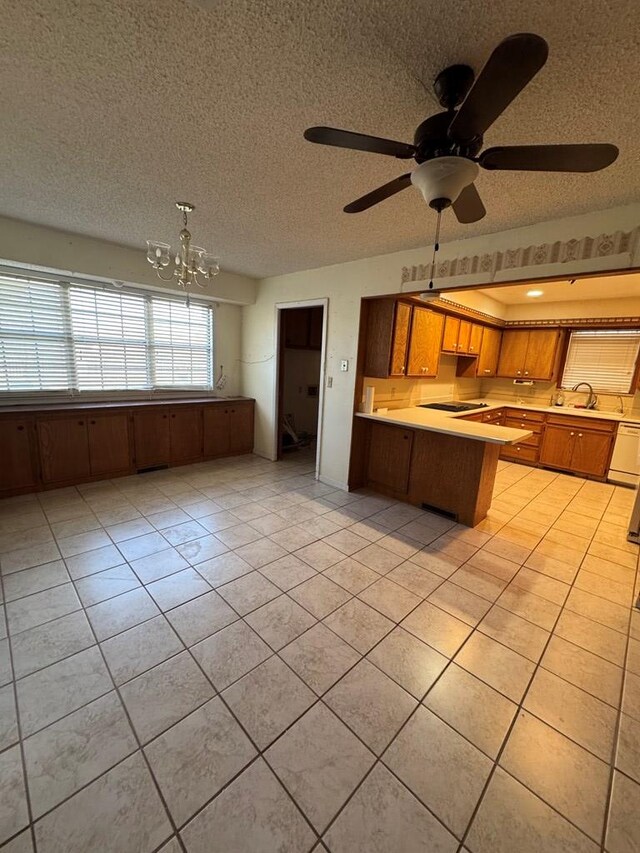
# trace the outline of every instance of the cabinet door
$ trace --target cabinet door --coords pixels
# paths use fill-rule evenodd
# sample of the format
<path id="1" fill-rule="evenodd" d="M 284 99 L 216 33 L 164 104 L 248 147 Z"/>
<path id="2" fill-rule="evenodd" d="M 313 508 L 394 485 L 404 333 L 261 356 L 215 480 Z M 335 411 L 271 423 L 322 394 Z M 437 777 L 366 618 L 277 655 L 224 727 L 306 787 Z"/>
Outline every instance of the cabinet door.
<path id="1" fill-rule="evenodd" d="M 284 326 L 283 333 L 285 347 L 300 348 L 307 348 L 309 343 L 310 319 L 310 308 L 296 308 L 286 310 L 283 315 Z"/>
<path id="2" fill-rule="evenodd" d="M 573 451 L 571 462 L 571 469 L 577 473 L 586 474 L 603 477 L 607 472 L 613 438 L 612 434 L 588 430 L 578 430 L 574 428 L 571 433 L 575 433 Z"/>
<path id="3" fill-rule="evenodd" d="M 367 477 L 369 481 L 385 487 L 397 493 L 406 494 L 408 490 L 408 486 L 413 437 L 413 431 L 383 424 L 372 423 L 370 429 L 369 452 L 367 470 Z"/>
<path id="4" fill-rule="evenodd" d="M 235 453 L 242 453 L 253 452 L 254 430 L 253 404 L 247 403 L 237 403 L 230 406 L 229 413 L 229 444 L 230 452 Z"/>
<path id="5" fill-rule="evenodd" d="M 407 369 L 407 375 L 411 376 L 436 377 L 438 372 L 444 321 L 443 315 L 415 305 L 412 312 L 411 331 Z"/>
<path id="6" fill-rule="evenodd" d="M 530 331 L 523 375 L 529 378 L 544 380 L 549 380 L 553 378 L 556 362 L 556 358 L 561 331 L 545 329 Z"/>
<path id="7" fill-rule="evenodd" d="M 37 428 L 43 483 L 53 483 L 74 480 L 80 480 L 90 475 L 88 437 L 86 419 L 82 415 L 72 417 L 38 419 Z"/>
<path id="8" fill-rule="evenodd" d="M 444 328 L 442 343 L 442 352 L 455 353 L 458 351 L 458 341 L 460 329 L 460 319 L 450 315 L 445 315 Z"/>
<path id="9" fill-rule="evenodd" d="M 482 340 L 480 348 L 480 352 L 477 363 L 477 369 L 476 373 L 478 377 L 491 377 L 496 375 L 502 335 L 500 330 L 489 327 L 484 327 L 482 335 Z"/>
<path id="10" fill-rule="evenodd" d="M 37 480 L 35 460 L 33 454 L 31 439 L 33 422 L 28 419 L 18 418 L 6 420 L 0 420 L 0 446 L 2 450 L 2 464 L 0 464 L 0 491 L 16 490 L 31 487 L 35 487 Z"/>
<path id="11" fill-rule="evenodd" d="M 458 354 L 468 354 L 470 349 L 471 336 L 472 328 L 472 324 L 468 321 L 461 320 L 459 332 L 457 350 Z"/>
<path id="12" fill-rule="evenodd" d="M 230 450 L 229 407 L 219 403 L 204 405 L 203 418 L 203 434 L 204 456 L 208 458 L 228 454 Z"/>
<path id="13" fill-rule="evenodd" d="M 133 419 L 134 424 L 135 468 L 139 470 L 146 468 L 170 463 L 170 436 L 168 411 L 159 410 L 141 411 L 134 412 Z"/>
<path id="14" fill-rule="evenodd" d="M 309 329 L 309 348 L 320 350 L 322 345 L 323 317 L 323 312 L 324 310 L 322 306 L 314 306 L 309 309 L 310 314 Z"/>
<path id="15" fill-rule="evenodd" d="M 409 304 L 388 299 L 374 299 L 367 302 L 367 317 L 365 366 L 364 370 L 365 376 L 384 378 L 391 376 L 401 376 L 405 374 L 411 314 L 412 309 Z"/>
<path id="16" fill-rule="evenodd" d="M 497 375 L 503 377 L 511 377 L 515 378 L 524 376 L 525 365 L 529 338 L 529 332 L 521 330 L 507 330 L 503 332 L 498 365 Z"/>
<path id="17" fill-rule="evenodd" d="M 542 464 L 548 466 L 567 470 L 571 470 L 575 436 L 575 431 L 565 427 L 547 425 L 545 429 L 540 448 L 539 459 Z"/>
<path id="18" fill-rule="evenodd" d="M 480 353 L 481 349 L 483 334 L 483 327 L 478 324 L 471 324 L 471 329 L 468 350 L 468 355 L 477 355 Z"/>
<path id="19" fill-rule="evenodd" d="M 408 304 L 396 301 L 393 329 L 389 372 L 389 376 L 401 376 L 406 375 L 409 337 L 412 313 L 412 308 Z"/>
<path id="20" fill-rule="evenodd" d="M 170 456 L 172 464 L 181 464 L 198 460 L 202 457 L 202 409 L 198 407 L 192 407 L 177 406 L 169 413 L 170 435 Z"/>
<path id="21" fill-rule="evenodd" d="M 91 475 L 99 475 L 124 472 L 131 468 L 128 422 L 128 418 L 125 413 L 108 415 L 99 414 L 88 419 L 88 436 L 90 469 Z"/>

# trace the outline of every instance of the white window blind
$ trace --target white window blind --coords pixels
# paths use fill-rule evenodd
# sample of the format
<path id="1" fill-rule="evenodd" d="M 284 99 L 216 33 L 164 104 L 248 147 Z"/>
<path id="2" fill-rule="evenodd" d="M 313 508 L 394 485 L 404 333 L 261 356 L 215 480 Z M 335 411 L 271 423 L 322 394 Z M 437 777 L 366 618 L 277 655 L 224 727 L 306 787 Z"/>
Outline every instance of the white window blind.
<path id="1" fill-rule="evenodd" d="M 579 382 L 588 382 L 593 386 L 594 390 L 603 393 L 626 394 L 630 392 L 640 345 L 640 330 L 604 330 L 595 330 L 573 331 L 571 335 L 561 385 L 564 389 L 569 389 Z"/>
<path id="2" fill-rule="evenodd" d="M 212 310 L 209 305 L 192 301 L 190 307 L 181 299 L 134 291 L 112 289 L 104 286 L 0 276 L 0 393 L 34 393 L 52 391 L 152 390 L 156 388 L 207 389 L 213 386 L 213 335 Z"/>

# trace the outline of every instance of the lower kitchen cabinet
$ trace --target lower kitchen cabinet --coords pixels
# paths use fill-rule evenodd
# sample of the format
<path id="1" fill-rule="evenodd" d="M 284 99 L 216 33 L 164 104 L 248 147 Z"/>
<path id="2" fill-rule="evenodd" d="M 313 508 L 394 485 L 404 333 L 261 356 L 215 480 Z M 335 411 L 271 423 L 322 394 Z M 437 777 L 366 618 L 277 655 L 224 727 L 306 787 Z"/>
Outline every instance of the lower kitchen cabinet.
<path id="1" fill-rule="evenodd" d="M 210 458 L 232 454 L 248 453 L 253 451 L 254 428 L 254 406 L 253 402 L 240 401 L 224 405 L 205 407 L 204 414 L 204 458 Z"/>
<path id="2" fill-rule="evenodd" d="M 128 415 L 124 413 L 116 414 L 101 414 L 91 417 L 87 420 L 90 472 L 94 476 L 127 473 L 131 468 L 131 451 L 129 433 Z"/>
<path id="3" fill-rule="evenodd" d="M 181 406 L 170 412 L 169 421 L 170 447 L 170 460 L 172 464 L 184 464 L 195 461 L 201 458 L 203 454 L 203 423 L 201 407 L 187 407 Z"/>
<path id="4" fill-rule="evenodd" d="M 76 415 L 69 417 L 38 418 L 37 423 L 38 445 L 43 483 L 47 484 L 62 483 L 67 481 L 82 480 L 90 476 L 89 442 L 86 415 Z"/>
<path id="5" fill-rule="evenodd" d="M 252 452 L 254 440 L 254 403 L 240 402 L 231 405 L 229 413 L 229 442 L 230 452 L 235 454 L 248 453 Z"/>
<path id="6" fill-rule="evenodd" d="M 383 424 L 372 423 L 370 427 L 368 460 L 367 467 L 367 480 L 371 483 L 385 487 L 399 494 L 407 494 L 413 442 L 413 431 Z"/>
<path id="7" fill-rule="evenodd" d="M 604 431 L 589 429 L 579 425 L 563 426 L 555 424 L 547 424 L 544 433 L 540 449 L 539 462 L 544 465 L 588 476 L 604 477 L 607 471 L 614 438 L 613 429 Z"/>
<path id="8" fill-rule="evenodd" d="M 134 451 L 134 469 L 140 470 L 170 463 L 171 453 L 169 422 L 169 412 L 161 409 L 150 409 L 145 411 L 135 411 L 133 415 Z"/>
<path id="9" fill-rule="evenodd" d="M 0 493 L 14 491 L 28 491 L 36 486 L 37 480 L 37 471 L 34 457 L 33 444 L 34 420 L 29 418 L 12 418 L 0 421 L 0 446 L 2 450 L 2 463 L 0 467 Z"/>

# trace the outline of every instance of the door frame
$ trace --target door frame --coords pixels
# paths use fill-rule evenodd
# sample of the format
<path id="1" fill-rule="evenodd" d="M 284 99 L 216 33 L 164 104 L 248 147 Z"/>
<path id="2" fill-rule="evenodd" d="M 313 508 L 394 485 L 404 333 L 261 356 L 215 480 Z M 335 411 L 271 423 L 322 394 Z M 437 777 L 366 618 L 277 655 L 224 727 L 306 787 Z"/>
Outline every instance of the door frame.
<path id="1" fill-rule="evenodd" d="M 280 428 L 282 413 L 283 346 L 282 335 L 282 311 L 293 308 L 318 307 L 323 307 L 322 337 L 320 364 L 318 410 L 317 436 L 315 468 L 315 478 L 319 479 L 321 463 L 322 443 L 322 434 L 324 415 L 326 360 L 326 353 L 329 299 L 325 297 L 314 299 L 285 302 L 277 302 L 274 307 L 275 311 L 275 345 L 276 363 L 273 404 L 276 416 L 273 443 L 273 459 L 278 460 L 280 449 Z"/>

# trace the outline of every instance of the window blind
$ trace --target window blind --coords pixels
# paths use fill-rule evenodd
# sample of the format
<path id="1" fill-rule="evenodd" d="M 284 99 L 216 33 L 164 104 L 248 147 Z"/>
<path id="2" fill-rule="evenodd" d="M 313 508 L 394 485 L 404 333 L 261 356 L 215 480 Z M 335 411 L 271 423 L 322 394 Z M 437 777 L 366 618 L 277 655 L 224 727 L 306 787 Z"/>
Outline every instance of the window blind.
<path id="1" fill-rule="evenodd" d="M 605 330 L 575 331 L 571 333 L 566 361 L 561 384 L 562 388 L 569 389 L 579 382 L 588 382 L 593 386 L 594 390 L 603 393 L 626 394 L 630 392 L 640 345 L 640 330 Z"/>
<path id="2" fill-rule="evenodd" d="M 208 304 L 192 301 L 188 308 L 184 299 L 128 290 L 117 290 L 103 286 L 0 276 L 0 393 L 32 393 L 54 391 L 152 390 L 156 388 L 209 389 L 213 384 L 213 333 L 212 310 Z"/>

